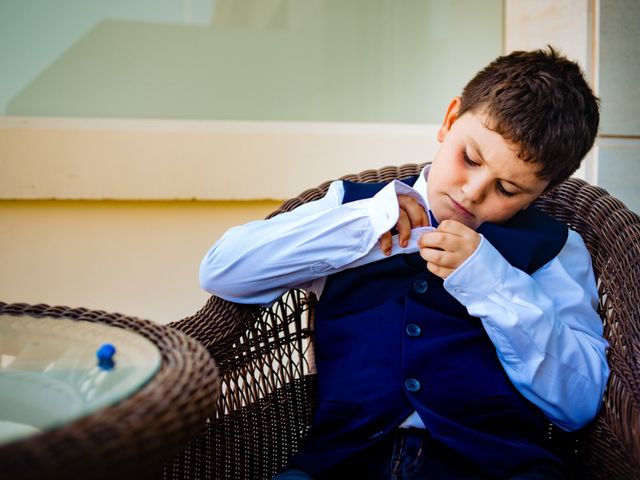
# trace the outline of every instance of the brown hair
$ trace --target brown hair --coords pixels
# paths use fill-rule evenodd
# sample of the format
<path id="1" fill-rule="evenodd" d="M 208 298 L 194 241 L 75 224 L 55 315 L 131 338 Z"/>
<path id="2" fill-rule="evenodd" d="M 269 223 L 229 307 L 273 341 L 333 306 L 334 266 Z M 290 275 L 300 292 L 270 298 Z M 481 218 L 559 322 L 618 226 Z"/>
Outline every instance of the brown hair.
<path id="1" fill-rule="evenodd" d="M 478 73 L 465 87 L 462 93 L 459 116 L 468 111 L 487 114 L 486 126 L 519 147 L 518 156 L 523 160 L 542 164 L 539 177 L 550 181 L 549 188 L 562 182 L 578 169 L 580 162 L 593 145 L 599 124 L 599 102 L 586 82 L 580 67 L 548 46 L 548 50 L 518 51 L 499 57 Z"/>

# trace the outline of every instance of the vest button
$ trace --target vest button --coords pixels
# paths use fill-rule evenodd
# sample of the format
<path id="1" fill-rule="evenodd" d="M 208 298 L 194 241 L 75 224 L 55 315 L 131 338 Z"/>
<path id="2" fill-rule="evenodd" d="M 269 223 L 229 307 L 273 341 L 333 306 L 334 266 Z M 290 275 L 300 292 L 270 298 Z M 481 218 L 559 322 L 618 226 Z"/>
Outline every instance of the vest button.
<path id="1" fill-rule="evenodd" d="M 413 378 L 410 378 L 405 380 L 405 388 L 410 392 L 416 392 L 420 390 L 421 386 L 419 381 Z"/>
<path id="2" fill-rule="evenodd" d="M 422 294 L 426 292 L 428 288 L 428 284 L 426 280 L 422 279 L 419 279 L 414 282 L 413 287 L 414 289 L 418 294 Z"/>
<path id="3" fill-rule="evenodd" d="M 421 335 L 421 329 L 418 325 L 414 324 L 408 324 L 406 328 L 406 333 L 411 337 L 417 337 Z"/>

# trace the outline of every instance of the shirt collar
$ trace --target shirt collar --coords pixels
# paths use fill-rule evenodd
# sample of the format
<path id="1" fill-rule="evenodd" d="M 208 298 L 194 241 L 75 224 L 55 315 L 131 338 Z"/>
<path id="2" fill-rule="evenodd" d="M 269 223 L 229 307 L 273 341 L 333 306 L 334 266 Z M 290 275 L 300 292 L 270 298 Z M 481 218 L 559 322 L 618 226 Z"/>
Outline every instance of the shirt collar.
<path id="1" fill-rule="evenodd" d="M 423 199 L 427 208 L 431 208 L 429 206 L 427 195 L 427 178 L 430 166 L 431 165 L 426 165 L 420 173 L 418 178 L 414 184 L 413 187 L 420 195 Z"/>
<path id="2" fill-rule="evenodd" d="M 430 167 L 429 164 L 424 167 L 415 183 L 413 187 L 420 195 L 423 199 L 427 208 L 429 214 L 431 225 L 437 227 L 438 223 L 431 211 L 428 200 L 427 191 L 427 178 Z"/>

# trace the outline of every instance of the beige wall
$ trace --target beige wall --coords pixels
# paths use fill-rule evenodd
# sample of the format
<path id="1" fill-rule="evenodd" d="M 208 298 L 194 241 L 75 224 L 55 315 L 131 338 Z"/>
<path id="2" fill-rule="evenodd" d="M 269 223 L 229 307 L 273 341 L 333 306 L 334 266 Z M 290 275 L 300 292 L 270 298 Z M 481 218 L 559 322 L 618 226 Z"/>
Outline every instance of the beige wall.
<path id="1" fill-rule="evenodd" d="M 202 306 L 207 296 L 200 290 L 197 279 L 199 261 L 212 243 L 229 227 L 263 217 L 283 200 L 327 180 L 344 174 L 393 164 L 425 161 L 433 156 L 437 147 L 434 125 L 308 124 L 142 120 L 58 119 L 0 117 L 0 253 L 0 301 L 79 306 L 116 311 L 164 323 L 187 316 Z"/>
<path id="2" fill-rule="evenodd" d="M 392 164 L 420 162 L 433 157 L 437 148 L 436 125 L 415 124 L 317 123 L 110 119 L 83 119 L 0 117 L 0 199 L 29 199 L 210 200 L 256 200 L 289 198 L 328 179 L 349 173 Z"/>
<path id="3" fill-rule="evenodd" d="M 423 162 L 433 156 L 437 148 L 435 125 L 309 124 L 143 120 L 61 119 L 0 117 L 0 284 L 0 301 L 77 306 L 115 311 L 166 323 L 191 314 L 203 305 L 207 296 L 198 286 L 198 265 L 205 252 L 222 233 L 232 226 L 263 217 L 278 206 L 281 199 L 293 197 L 305 189 L 345 174 L 392 164 Z"/>
<path id="4" fill-rule="evenodd" d="M 265 122 L 215 122 L 142 120 L 70 119 L 0 117 L 0 250 L 0 301 L 58 304 L 116 311 L 164 323 L 187 316 L 202 306 L 208 295 L 199 289 L 197 278 L 199 261 L 212 243 L 229 227 L 265 216 L 284 200 L 326 180 L 350 173 L 391 164 L 426 161 L 436 152 L 435 126 L 419 125 L 269 123 Z"/>
<path id="5" fill-rule="evenodd" d="M 198 286 L 198 267 L 200 260 L 214 240 L 232 225 L 263 217 L 278 206 L 279 202 L 248 202 L 50 201 L 0 201 L 0 301 L 76 306 L 115 311 L 164 323 L 192 314 L 205 303 L 207 295 Z"/>

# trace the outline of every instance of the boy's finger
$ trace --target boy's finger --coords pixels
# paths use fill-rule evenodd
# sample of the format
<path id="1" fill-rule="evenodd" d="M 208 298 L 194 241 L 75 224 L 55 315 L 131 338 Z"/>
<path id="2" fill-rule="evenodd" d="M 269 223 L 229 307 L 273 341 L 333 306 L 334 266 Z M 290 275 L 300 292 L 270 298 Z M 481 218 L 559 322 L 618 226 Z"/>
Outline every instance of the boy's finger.
<path id="1" fill-rule="evenodd" d="M 379 240 L 380 244 L 380 247 L 384 254 L 388 256 L 391 252 L 392 240 L 392 236 L 390 231 L 385 233 L 381 236 Z"/>
<path id="2" fill-rule="evenodd" d="M 451 252 L 447 252 L 442 250 L 431 248 L 420 248 L 420 256 L 426 261 L 433 264 L 441 267 L 445 267 L 449 268 L 455 264 L 455 256 Z"/>
<path id="3" fill-rule="evenodd" d="M 475 230 L 459 222 L 452 220 L 444 220 L 439 226 L 437 231 L 447 236 L 445 239 L 446 243 L 444 247 L 447 250 L 451 250 L 464 251 L 466 259 L 479 245 L 481 237 Z"/>
<path id="4" fill-rule="evenodd" d="M 462 223 L 455 220 L 448 219 L 442 221 L 439 225 L 437 230 L 461 236 L 469 232 L 474 232 L 474 230 L 467 226 Z"/>
<path id="5" fill-rule="evenodd" d="M 418 240 L 418 246 L 421 248 L 430 248 L 434 249 L 443 250 L 447 249 L 447 245 L 451 242 L 451 233 L 445 232 L 438 230 L 434 230 L 436 231 L 427 232 L 422 235 Z"/>
<path id="6" fill-rule="evenodd" d="M 443 279 L 446 279 L 453 271 L 452 269 L 440 266 L 430 262 L 427 263 L 427 268 L 430 272 L 439 277 Z"/>
<path id="7" fill-rule="evenodd" d="M 399 204 L 402 210 L 404 210 L 407 214 L 412 228 L 427 226 L 430 224 L 427 213 L 425 210 L 414 198 L 406 196 L 399 196 Z"/>
<path id="8" fill-rule="evenodd" d="M 429 226 L 430 224 L 426 211 L 417 203 L 416 207 L 407 212 L 410 219 L 412 228 L 420 227 Z"/>
<path id="9" fill-rule="evenodd" d="M 399 218 L 396 226 L 399 236 L 399 243 L 402 248 L 406 247 L 411 234 L 412 224 L 407 213 L 403 210 L 400 210 Z"/>

